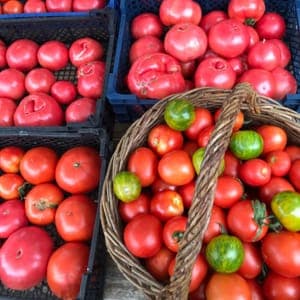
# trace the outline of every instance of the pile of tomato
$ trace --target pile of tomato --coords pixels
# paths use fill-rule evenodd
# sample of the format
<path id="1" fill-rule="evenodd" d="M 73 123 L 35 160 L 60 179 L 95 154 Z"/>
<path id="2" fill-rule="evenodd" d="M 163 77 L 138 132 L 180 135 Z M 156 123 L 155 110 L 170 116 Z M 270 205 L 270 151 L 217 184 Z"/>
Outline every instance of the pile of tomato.
<path id="1" fill-rule="evenodd" d="M 79 292 L 82 276 L 87 270 L 90 248 L 89 244 L 92 238 L 97 208 L 96 202 L 91 193 L 98 188 L 100 175 L 101 159 L 96 149 L 89 146 L 76 146 L 58 155 L 55 149 L 43 146 L 33 147 L 27 150 L 17 146 L 7 146 L 0 149 L 0 274 L 0 282 L 7 288 L 19 291 L 28 290 L 36 286 L 45 279 L 51 291 L 58 297 L 65 299 L 75 299 Z"/>
<path id="2" fill-rule="evenodd" d="M 262 124 L 252 128 L 243 127 L 244 114 L 239 112 L 234 125 L 229 146 L 220 165 L 209 224 L 204 234 L 202 248 L 194 264 L 189 289 L 189 299 L 227 300 L 262 299 L 275 300 L 300 299 L 300 192 L 300 147 L 289 142 L 286 131 L 281 127 L 269 124 Z M 201 164 L 208 141 L 221 110 L 211 111 L 202 107 L 194 108 L 190 102 L 183 99 L 169 101 L 163 114 L 165 122 L 154 126 L 149 130 L 145 144 L 138 147 L 130 153 L 127 159 L 126 169 L 116 173 L 112 183 L 115 196 L 119 199 L 118 209 L 121 220 L 124 222 L 123 241 L 129 252 L 139 259 L 148 271 L 160 282 L 167 283 L 174 270 L 175 257 L 187 225 L 187 215 L 193 201 L 196 177 L 201 171 Z"/>
<path id="3" fill-rule="evenodd" d="M 275 12 L 266 12 L 264 0 L 245 1 L 229 0 L 227 11 L 213 10 L 203 16 L 201 7 L 198 2 L 190 0 L 183 1 L 177 0 L 163 0 L 160 5 L 158 14 L 144 12 L 133 18 L 130 28 L 133 41 L 129 50 L 130 69 L 126 77 L 126 82 L 130 92 L 136 95 L 140 98 L 161 99 L 168 95 L 185 91 L 197 87 L 210 87 L 230 89 L 238 82 L 249 82 L 258 93 L 281 101 L 288 94 L 294 94 L 297 90 L 297 83 L 295 78 L 286 68 L 291 59 L 291 53 L 286 43 L 282 40 L 286 31 L 286 26 L 284 17 Z"/>
<path id="4" fill-rule="evenodd" d="M 58 126 L 66 123 L 83 122 L 96 112 L 97 101 L 103 93 L 103 84 L 105 75 L 104 48 L 100 42 L 90 37 L 83 37 L 73 41 L 69 47 L 63 42 L 56 40 L 50 40 L 40 45 L 31 39 L 17 39 L 8 46 L 1 40 L 0 48 L 0 126 Z M 70 68 L 76 73 L 76 77 L 68 80 L 58 80 L 59 72 L 70 72 Z"/>

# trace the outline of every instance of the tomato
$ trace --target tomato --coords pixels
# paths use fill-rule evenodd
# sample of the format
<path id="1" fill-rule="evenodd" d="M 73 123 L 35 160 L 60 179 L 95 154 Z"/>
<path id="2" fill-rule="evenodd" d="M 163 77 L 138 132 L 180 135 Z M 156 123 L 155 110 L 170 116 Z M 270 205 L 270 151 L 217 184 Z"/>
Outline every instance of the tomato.
<path id="1" fill-rule="evenodd" d="M 88 246 L 82 243 L 77 243 L 69 242 L 71 243 L 66 243 L 61 246 L 54 251 L 49 260 L 47 268 L 47 282 L 52 292 L 58 297 L 62 299 L 75 299 L 79 293 L 82 277 L 87 270 L 89 255 L 90 250 Z"/>
<path id="2" fill-rule="evenodd" d="M 295 160 L 300 159 L 300 147 L 295 145 L 290 145 L 286 147 L 285 150 L 288 154 L 290 157 L 292 163 Z"/>
<path id="3" fill-rule="evenodd" d="M 8 173 L 17 173 L 19 172 L 19 168 L 20 162 L 25 152 L 25 150 L 18 146 L 4 146 L 0 151 L 0 168 L 3 172 Z"/>
<path id="4" fill-rule="evenodd" d="M 56 185 L 52 183 L 43 183 L 34 186 L 26 195 L 25 200 L 25 207 L 26 215 L 28 219 L 32 224 L 39 225 L 48 225 L 54 222 L 55 217 L 56 209 L 60 203 L 64 198 L 64 194 L 62 190 Z"/>
<path id="5" fill-rule="evenodd" d="M 264 142 L 263 153 L 261 154 L 265 154 L 272 151 L 280 150 L 284 150 L 285 147 L 287 143 L 287 135 L 284 129 L 274 125 L 260 125 L 256 130 L 261 136 Z"/>
<path id="6" fill-rule="evenodd" d="M 4 69 L 7 66 L 6 55 L 7 48 L 5 44 L 1 39 L 0 41 L 0 69 Z"/>
<path id="7" fill-rule="evenodd" d="M 27 226 L 19 229 L 10 235 L 6 241 L 5 241 L 0 250 L 0 275 L 2 284 L 11 289 L 20 290 L 30 289 L 40 283 L 44 278 L 46 274 L 47 264 L 50 256 L 53 250 L 53 241 L 47 232 L 42 228 L 34 226 Z"/>
<path id="8" fill-rule="evenodd" d="M 291 278 L 300 276 L 300 233 L 291 232 L 285 231 L 275 232 L 268 233 L 262 241 L 261 249 L 263 258 L 268 267 L 275 272 L 283 276 Z"/>
<path id="9" fill-rule="evenodd" d="M 180 241 L 182 240 L 185 231 L 187 226 L 187 217 L 183 216 L 177 216 L 168 220 L 165 224 L 163 228 L 163 239 L 164 243 L 168 249 L 174 252 L 178 252 L 179 250 Z"/>
<path id="10" fill-rule="evenodd" d="M 58 233 L 65 241 L 72 242 L 88 241 L 92 238 L 97 206 L 96 205 L 89 196 L 82 194 L 77 194 L 68 197 L 59 204 L 55 214 L 55 225 Z"/>
<path id="11" fill-rule="evenodd" d="M 195 186 L 195 181 L 192 181 L 184 185 L 180 186 L 179 185 L 178 191 L 182 198 L 183 203 L 185 208 L 187 208 L 187 209 L 191 207 L 194 194 Z"/>
<path id="12" fill-rule="evenodd" d="M 202 281 L 200 285 L 196 290 L 191 293 L 189 293 L 188 300 L 206 300 L 205 294 L 205 290 L 208 280 L 209 277 L 207 275 L 203 281 Z"/>
<path id="13" fill-rule="evenodd" d="M 239 111 L 237 116 L 232 130 L 235 131 L 236 131 L 240 130 L 243 125 L 244 121 L 244 115 L 242 111 Z M 222 108 L 220 108 L 216 110 L 214 114 L 214 119 L 216 123 L 220 115 L 222 110 L 220 109 Z"/>
<path id="14" fill-rule="evenodd" d="M 163 156 L 160 160 L 158 164 L 158 173 L 161 178 L 166 182 L 170 184 L 178 186 L 186 184 L 190 182 L 194 178 L 195 174 L 194 166 L 193 165 L 192 160 L 189 155 L 185 151 L 181 150 L 175 150 L 168 153 Z"/>
<path id="15" fill-rule="evenodd" d="M 256 30 L 251 26 L 246 26 L 246 28 L 248 32 L 250 38 L 249 40 L 249 44 L 247 49 L 245 50 L 249 51 L 252 47 L 253 46 L 258 42 L 259 42 L 260 39 L 258 34 Z"/>
<path id="16" fill-rule="evenodd" d="M 192 269 L 191 279 L 189 287 L 189 291 L 190 293 L 198 289 L 201 283 L 202 283 L 206 276 L 208 270 L 208 266 L 206 261 L 204 257 L 200 254 L 196 259 Z M 169 269 L 169 274 L 171 277 L 174 273 L 175 267 L 175 259 L 173 259 L 170 264 Z"/>
<path id="17" fill-rule="evenodd" d="M 264 300 L 264 298 L 262 288 L 260 284 L 254 279 L 249 279 L 251 280 L 247 280 L 248 286 L 250 287 L 251 295 L 251 300 Z"/>
<path id="18" fill-rule="evenodd" d="M 24 5 L 24 13 L 45 13 L 47 11 L 46 8 L 45 2 L 41 0 L 28 0 Z"/>
<path id="19" fill-rule="evenodd" d="M 197 142 L 199 147 L 206 147 L 208 144 L 210 138 L 215 128 L 215 126 L 213 125 L 206 127 L 200 131 L 199 136 L 198 134 Z"/>
<path id="20" fill-rule="evenodd" d="M 1 239 L 5 239 L 9 237 L 12 233 L 19 229 L 28 225 L 28 220 L 25 213 L 24 203 L 18 199 L 13 199 L 15 200 L 6 201 L 0 204 L 0 237 Z"/>
<path id="21" fill-rule="evenodd" d="M 227 14 L 224 11 L 220 10 L 214 10 L 210 12 L 209 12 L 203 16 L 200 23 L 200 27 L 202 27 L 205 32 L 208 33 L 211 27 L 216 24 L 228 18 Z"/>
<path id="22" fill-rule="evenodd" d="M 16 102 L 13 100 L 8 98 L 0 97 L 0 126 L 14 126 L 14 121 L 13 117 L 17 106 Z"/>
<path id="23" fill-rule="evenodd" d="M 153 36 L 159 38 L 162 36 L 163 32 L 163 26 L 160 19 L 159 18 L 156 14 L 150 13 L 141 13 L 132 20 L 130 28 L 131 34 L 132 35 L 134 39 L 139 39 L 146 36 Z"/>
<path id="24" fill-rule="evenodd" d="M 242 75 L 239 80 L 239 82 L 246 82 L 250 84 L 251 84 L 252 88 L 259 94 L 267 97 L 274 98 L 276 95 L 276 83 L 274 78 L 271 72 L 268 71 L 263 69 L 258 69 L 254 69 L 246 70 Z"/>
<path id="25" fill-rule="evenodd" d="M 104 54 L 104 49 L 101 43 L 98 41 L 92 38 L 88 37 L 84 37 L 76 40 L 71 44 L 69 51 L 69 57 L 72 64 L 76 67 L 80 67 L 81 65 L 85 64 L 102 59 Z"/>
<path id="26" fill-rule="evenodd" d="M 151 186 L 151 190 L 153 194 L 154 193 L 160 192 L 166 190 L 171 190 L 175 191 L 177 188 L 177 186 L 169 184 L 165 182 L 158 176 L 157 176 L 155 180 Z"/>
<path id="27" fill-rule="evenodd" d="M 235 132 L 232 134 L 229 147 L 232 153 L 239 159 L 243 160 L 247 160 L 252 159 L 258 157 L 262 153 L 264 145 L 264 142 L 262 137 L 260 134 L 253 130 L 242 130 Z"/>
<path id="28" fill-rule="evenodd" d="M 125 245 L 130 253 L 139 258 L 147 258 L 153 256 L 158 253 L 162 245 L 162 225 L 158 218 L 150 214 L 139 214 L 132 219 L 124 228 L 123 236 Z"/>
<path id="29" fill-rule="evenodd" d="M 73 11 L 85 11 L 97 9 L 101 9 L 105 7 L 106 1 L 107 0 L 73 0 Z"/>
<path id="30" fill-rule="evenodd" d="M 234 156 L 230 150 L 227 150 L 225 153 L 224 158 L 225 166 L 223 174 L 224 175 L 235 177 L 238 177 L 238 170 L 241 163 L 241 161 L 235 156 Z"/>
<path id="31" fill-rule="evenodd" d="M 35 68 L 28 73 L 25 78 L 25 87 L 28 93 L 33 93 L 38 92 L 49 93 L 51 87 L 56 80 L 56 79 L 53 73 L 47 69 L 43 68 Z"/>
<path id="32" fill-rule="evenodd" d="M 45 1 L 46 7 L 48 12 L 70 12 L 72 9 L 72 0 L 47 0 Z"/>
<path id="33" fill-rule="evenodd" d="M 272 39 L 268 41 L 271 42 L 277 46 L 280 49 L 281 57 L 279 66 L 283 68 L 285 68 L 289 63 L 291 59 L 291 52 L 288 47 L 286 43 L 279 39 Z"/>
<path id="34" fill-rule="evenodd" d="M 0 73 L 0 97 L 3 97 L 15 100 L 20 100 L 18 99 L 22 98 L 25 93 L 25 75 L 21 72 L 15 69 L 7 68 L 9 69 L 2 70 Z"/>
<path id="35" fill-rule="evenodd" d="M 291 161 L 289 156 L 287 152 L 281 150 L 277 150 L 277 151 L 268 152 L 266 155 L 265 159 L 269 164 L 271 168 L 272 175 L 275 176 L 284 176 L 288 173 L 291 166 Z"/>
<path id="36" fill-rule="evenodd" d="M 162 156 L 163 155 L 174 150 L 178 150 L 182 148 L 183 144 L 183 136 L 181 132 L 172 129 L 166 125 L 162 124 L 158 124 L 160 125 L 157 125 L 151 129 L 148 135 L 148 144 L 152 150 L 154 150 L 157 154 Z"/>
<path id="37" fill-rule="evenodd" d="M 264 295 L 267 300 L 279 300 L 283 299 L 288 300 L 295 300 L 300 299 L 300 278 L 288 278 L 275 273 L 275 272 L 270 271 L 272 272 L 269 272 L 264 280 L 263 285 L 263 291 Z"/>
<path id="38" fill-rule="evenodd" d="M 235 272 L 239 269 L 243 262 L 244 258 L 244 250 L 242 242 L 236 237 L 225 234 L 221 234 L 211 239 L 207 246 L 205 250 L 206 259 L 208 263 L 216 272 L 223 273 L 231 273 Z"/>
<path id="39" fill-rule="evenodd" d="M 266 204 L 270 204 L 273 197 L 275 195 L 278 193 L 285 191 L 295 191 L 294 187 L 284 178 L 280 177 L 271 177 L 270 181 L 266 184 L 262 186 L 259 187 L 259 199 L 266 203 Z"/>
<path id="40" fill-rule="evenodd" d="M 213 58 L 208 58 L 203 60 L 198 66 L 195 73 L 195 87 L 213 87 L 217 88 L 230 89 L 234 86 L 236 79 L 236 74 L 229 63 L 224 59 L 217 57 Z"/>
<path id="41" fill-rule="evenodd" d="M 197 63 L 197 61 L 196 60 L 192 60 L 190 61 L 184 62 L 180 62 L 181 67 L 182 71 L 182 73 L 185 79 L 191 79 L 193 76 L 196 69 Z"/>
<path id="42" fill-rule="evenodd" d="M 237 56 L 239 57 L 231 58 L 227 59 L 228 63 L 229 63 L 236 74 L 238 76 L 242 75 L 244 71 L 248 69 L 248 67 L 247 63 L 242 56 Z"/>
<path id="43" fill-rule="evenodd" d="M 39 45 L 35 42 L 29 39 L 18 39 L 8 46 L 6 53 L 6 57 L 7 63 L 10 68 L 13 68 L 23 72 L 26 72 L 32 69 L 36 66 L 38 62 L 37 58 L 37 54 L 39 47 Z"/>
<path id="44" fill-rule="evenodd" d="M 57 71 L 62 69 L 66 67 L 68 63 L 69 58 L 69 54 L 68 49 L 65 44 L 57 40 L 51 40 L 42 44 L 39 48 L 37 54 L 38 61 L 41 66 L 50 70 L 51 71 Z"/>
<path id="45" fill-rule="evenodd" d="M 19 190 L 22 186 L 24 183 L 24 179 L 19 174 L 11 173 L 5 173 L 0 176 L 0 197 L 4 200 L 9 200 L 19 198 Z"/>
<path id="46" fill-rule="evenodd" d="M 122 202 L 120 200 L 118 207 L 118 211 L 120 216 L 123 221 L 127 223 L 131 220 L 137 215 L 143 213 L 149 213 L 150 211 L 150 199 L 148 195 L 144 193 L 141 193 L 139 197 L 135 200 L 128 203 Z"/>
<path id="47" fill-rule="evenodd" d="M 230 18 L 233 18 L 243 23 L 245 22 L 247 24 L 252 24 L 261 19 L 265 12 L 265 4 L 263 0 L 230 0 L 228 6 L 228 14 Z"/>
<path id="48" fill-rule="evenodd" d="M 76 99 L 77 91 L 75 84 L 73 82 L 65 80 L 60 80 L 53 83 L 50 89 L 50 93 L 52 97 L 56 99 L 56 101 L 60 103 L 61 104 L 68 104 L 72 102 Z"/>
<path id="49" fill-rule="evenodd" d="M 171 94 L 182 92 L 185 88 L 185 83 L 184 78 L 181 72 L 181 67 L 178 61 L 170 55 L 158 52 L 147 55 L 144 55 L 138 58 L 131 66 L 128 75 L 128 87 L 131 92 L 141 98 L 146 98 L 161 99 Z"/>
<path id="50" fill-rule="evenodd" d="M 78 98 L 68 105 L 65 111 L 65 119 L 67 123 L 86 122 L 91 116 L 95 115 L 97 103 L 96 103 L 95 99 L 87 98 Z"/>
<path id="51" fill-rule="evenodd" d="M 9 0 L 3 4 L 2 9 L 3 14 L 16 14 L 23 13 L 23 5 L 20 1 L 16 0 Z"/>
<path id="52" fill-rule="evenodd" d="M 300 180 L 299 182 L 300 174 L 299 169 L 300 163 L 300 159 L 298 159 L 293 161 L 290 169 L 288 174 L 290 181 L 299 192 L 300 189 Z"/>
<path id="53" fill-rule="evenodd" d="M 223 208 L 227 208 L 231 207 L 231 206 L 242 198 L 244 192 L 244 188 L 242 184 L 239 179 L 229 176 L 221 176 L 217 179 L 217 183 L 214 198 L 214 204 L 218 206 Z"/>
<path id="54" fill-rule="evenodd" d="M 100 176 L 101 159 L 96 149 L 88 146 L 78 146 L 70 149 L 63 153 L 58 162 L 56 167 L 55 174 L 55 179 L 58 185 L 64 190 L 70 193 L 76 194 L 77 193 L 85 193 L 89 192 L 93 190 L 98 187 Z"/>
<path id="55" fill-rule="evenodd" d="M 46 147 L 41 146 L 37 147 L 34 147 L 26 151 L 20 162 L 20 172 L 23 178 L 27 181 L 32 184 L 37 184 L 49 182 L 53 181 L 55 178 L 55 169 L 58 161 L 58 157 L 56 153 L 53 149 Z"/>
<path id="56" fill-rule="evenodd" d="M 160 19 L 164 25 L 168 26 L 180 23 L 185 22 L 191 23 L 197 25 L 199 24 L 202 17 L 202 11 L 201 7 L 197 2 L 188 0 L 189 1 L 171 0 L 163 0 L 160 5 L 159 10 L 159 15 Z"/>
<path id="57" fill-rule="evenodd" d="M 283 38 L 284 35 L 286 30 L 286 26 L 284 18 L 282 16 L 275 12 L 268 12 L 256 23 L 255 27 L 261 39 L 279 39 Z"/>
<path id="58" fill-rule="evenodd" d="M 274 98 L 278 100 L 282 100 L 283 99 L 289 94 L 296 94 L 297 90 L 297 82 L 294 76 L 287 70 L 280 67 L 276 67 L 272 72 L 272 74 L 276 84 L 275 94 Z"/>
<path id="59" fill-rule="evenodd" d="M 196 142 L 191 140 L 186 140 L 184 144 L 182 149 L 187 152 L 190 156 L 191 158 L 192 156 L 197 149 L 199 148 L 197 143 Z"/>
<path id="60" fill-rule="evenodd" d="M 207 228 L 204 234 L 203 241 L 204 243 L 208 243 L 215 237 L 221 234 L 227 228 L 225 211 L 221 208 L 215 205 L 213 205 L 212 209 L 209 223 Z"/>
<path id="61" fill-rule="evenodd" d="M 226 274 L 214 273 L 209 280 L 206 289 L 206 299 L 209 300 L 251 300 L 251 292 L 246 280 L 241 276 L 236 273 L 230 274 Z"/>
<path id="62" fill-rule="evenodd" d="M 161 282 L 166 282 L 169 278 L 168 268 L 172 260 L 174 259 L 175 255 L 174 253 L 164 246 L 162 246 L 162 248 L 153 256 L 145 259 L 145 266 L 146 268 L 152 276 Z"/>
<path id="63" fill-rule="evenodd" d="M 231 58 L 236 57 L 242 54 L 247 48 L 249 44 L 249 35 L 245 25 L 236 20 L 232 19 L 228 19 L 220 22 L 212 26 L 209 32 L 208 37 L 208 43 L 210 48 L 216 53 L 226 58 Z"/>
<path id="64" fill-rule="evenodd" d="M 146 54 L 150 54 L 164 51 L 163 43 L 158 37 L 150 35 L 147 35 L 140 38 L 131 44 L 129 51 L 129 59 L 131 64 L 138 58 Z"/>

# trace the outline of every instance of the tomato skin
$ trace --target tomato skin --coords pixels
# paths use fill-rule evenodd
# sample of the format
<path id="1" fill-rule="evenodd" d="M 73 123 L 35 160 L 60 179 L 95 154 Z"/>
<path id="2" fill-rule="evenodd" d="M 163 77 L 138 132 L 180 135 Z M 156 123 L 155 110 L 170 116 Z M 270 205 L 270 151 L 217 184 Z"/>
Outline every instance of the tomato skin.
<path id="1" fill-rule="evenodd" d="M 41 0 L 28 0 L 24 5 L 24 13 L 45 13 L 47 11 L 46 8 L 45 2 Z"/>
<path id="2" fill-rule="evenodd" d="M 195 188 L 195 182 L 194 180 L 184 185 L 178 187 L 178 191 L 182 198 L 183 203 L 185 208 L 187 209 L 191 207 L 194 194 Z"/>
<path id="3" fill-rule="evenodd" d="M 169 184 L 165 182 L 158 176 L 157 177 L 151 186 L 151 190 L 153 194 L 166 190 L 170 190 L 174 191 L 177 190 L 177 186 Z"/>
<path id="4" fill-rule="evenodd" d="M 264 297 L 261 285 L 254 279 L 249 279 L 251 280 L 247 280 L 248 286 L 250 287 L 251 295 L 251 300 L 264 300 Z"/>
<path id="5" fill-rule="evenodd" d="M 265 159 L 269 164 L 271 168 L 272 175 L 275 176 L 285 176 L 289 172 L 291 165 L 291 161 L 289 156 L 287 152 L 279 150 L 275 151 L 269 152 L 266 155 Z"/>
<path id="6" fill-rule="evenodd" d="M 56 80 L 54 75 L 52 72 L 47 69 L 43 68 L 36 68 L 34 69 L 33 69 L 26 75 L 25 80 L 25 87 L 28 93 L 42 92 L 43 93 L 49 93 L 51 87 Z"/>
<path id="7" fill-rule="evenodd" d="M 238 170 L 241 163 L 241 162 L 238 158 L 234 156 L 230 150 L 227 150 L 224 155 L 225 167 L 223 174 L 224 175 L 235 177 L 238 177 Z"/>
<path id="8" fill-rule="evenodd" d="M 123 234 L 124 242 L 129 252 L 139 258 L 147 258 L 155 255 L 160 249 L 162 245 L 162 225 L 158 218 L 150 214 L 140 214 L 136 216 L 125 226 Z"/>
<path id="9" fill-rule="evenodd" d="M 300 173 L 299 169 L 300 163 L 300 159 L 298 159 L 293 161 L 290 169 L 288 175 L 290 181 L 297 190 L 300 191 Z"/>
<path id="10" fill-rule="evenodd" d="M 72 9 L 72 0 L 63 0 L 65 1 L 57 0 L 46 0 L 45 4 L 48 12 L 70 12 Z"/>
<path id="11" fill-rule="evenodd" d="M 277 273 L 283 276 L 290 278 L 296 277 L 300 276 L 300 233 L 291 232 L 285 231 L 279 232 L 272 232 L 268 233 L 262 241 L 261 249 L 263 258 L 268 267 Z"/>
<path id="12" fill-rule="evenodd" d="M 16 110 L 17 106 L 16 102 L 14 100 L 7 98 L 0 97 L 0 115 L 1 117 L 0 122 L 0 126 L 14 126 L 14 114 Z"/>
<path id="13" fill-rule="evenodd" d="M 0 176 L 0 197 L 4 200 L 10 200 L 14 199 L 19 198 L 19 188 L 21 188 L 24 183 L 24 181 L 23 177 L 18 174 L 14 173 L 5 173 Z"/>
<path id="14" fill-rule="evenodd" d="M 200 131 L 200 132 L 197 138 L 197 142 L 199 147 L 206 147 L 208 144 L 210 137 L 213 132 L 215 128 L 215 126 L 213 125 L 206 127 Z"/>
<path id="15" fill-rule="evenodd" d="M 251 26 L 246 26 L 246 28 L 248 32 L 250 38 L 249 40 L 249 44 L 247 50 L 246 48 L 246 52 L 250 50 L 252 46 L 253 46 L 258 42 L 259 42 L 260 39 L 258 34 L 256 30 Z"/>
<path id="16" fill-rule="evenodd" d="M 65 119 L 67 123 L 85 122 L 86 121 L 93 115 L 96 113 L 96 109 L 97 103 L 94 99 L 84 97 L 82 98 L 78 98 L 68 105 L 65 111 Z"/>
<path id="17" fill-rule="evenodd" d="M 197 60 L 189 60 L 191 61 L 184 62 L 180 62 L 181 67 L 183 75 L 187 82 L 187 79 L 192 79 L 193 76 L 196 69 L 197 64 Z"/>
<path id="18" fill-rule="evenodd" d="M 16 0 L 9 0 L 3 4 L 2 9 L 2 13 L 5 14 L 18 14 L 23 12 L 23 5 L 20 1 Z"/>
<path id="19" fill-rule="evenodd" d="M 234 124 L 233 129 L 232 129 L 234 132 L 240 130 L 243 125 L 244 121 L 244 115 L 242 111 L 239 111 L 238 116 L 237 114 L 236 120 Z M 220 108 L 216 110 L 214 114 L 214 119 L 216 123 L 220 115 L 222 110 L 220 109 L 222 108 Z"/>
<path id="20" fill-rule="evenodd" d="M 9 98 L 9 99 L 18 100 L 22 98 L 25 93 L 25 75 L 21 72 L 15 69 L 9 68 L 5 69 L 0 72 L 0 97 Z"/>
<path id="21" fill-rule="evenodd" d="M 224 11 L 220 10 L 214 10 L 208 13 L 203 16 L 200 23 L 200 27 L 202 27 L 206 33 L 208 33 L 211 27 L 216 24 L 228 18 L 227 14 Z"/>
<path id="22" fill-rule="evenodd" d="M 0 151 L 0 168 L 3 172 L 8 173 L 18 173 L 19 171 L 20 162 L 25 153 L 25 149 L 24 151 L 21 147 L 15 146 L 5 146 L 7 147 L 3 147 Z"/>
<path id="23" fill-rule="evenodd" d="M 104 0 L 73 0 L 73 11 L 86 11 L 96 9 L 101 9 L 105 7 L 106 1 Z"/>
<path id="24" fill-rule="evenodd" d="M 271 42 L 277 46 L 280 50 L 281 55 L 280 64 L 279 66 L 282 68 L 286 68 L 289 63 L 291 59 L 291 52 L 287 45 L 282 40 L 278 39 L 272 39 L 268 41 Z"/>
<path id="25" fill-rule="evenodd" d="M 54 82 L 50 90 L 51 96 L 55 98 L 60 104 L 68 104 L 74 101 L 76 97 L 77 93 L 77 90 L 75 84 L 70 81 L 64 80 L 61 80 Z"/>
<path id="26" fill-rule="evenodd" d="M 290 156 L 291 162 L 294 162 L 294 160 L 300 159 L 300 147 L 295 145 L 290 145 L 286 147 L 285 150 L 288 154 Z"/>

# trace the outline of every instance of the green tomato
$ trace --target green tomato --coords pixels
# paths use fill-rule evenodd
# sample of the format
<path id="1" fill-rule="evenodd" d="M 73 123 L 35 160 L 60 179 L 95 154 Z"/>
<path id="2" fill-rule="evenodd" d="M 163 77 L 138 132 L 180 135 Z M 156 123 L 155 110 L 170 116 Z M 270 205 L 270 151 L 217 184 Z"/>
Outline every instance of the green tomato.
<path id="1" fill-rule="evenodd" d="M 300 194 L 296 192 L 290 191 L 285 191 L 276 194 L 272 199 L 271 204 L 271 208 L 274 214 L 282 225 L 288 230 L 294 232 L 300 231 Z"/>
<path id="2" fill-rule="evenodd" d="M 206 257 L 207 261 L 212 268 L 217 272 L 222 273 L 234 273 L 239 269 L 243 262 L 245 253 L 242 242 L 236 237 L 225 234 L 221 234 L 211 240 L 208 244 L 206 248 Z"/>
<path id="3" fill-rule="evenodd" d="M 183 131 L 190 127 L 190 126 L 194 121 L 196 116 L 194 107 L 188 100 L 182 99 L 176 99 L 171 101 L 166 105 L 164 115 L 164 119 L 168 126 L 173 129 L 179 131 Z"/>
<path id="4" fill-rule="evenodd" d="M 139 196 L 141 192 L 142 189 L 140 181 L 138 177 L 134 173 L 126 171 L 122 171 L 118 173 L 117 173 L 113 180 L 113 189 L 114 193 L 118 199 L 124 202 L 130 202 L 136 200 Z"/>
<path id="5" fill-rule="evenodd" d="M 247 160 L 259 157 L 260 155 L 263 151 L 264 143 L 263 144 L 263 139 L 260 134 L 253 130 L 241 130 L 232 134 L 229 147 L 230 147 L 231 152 L 238 158 L 242 160 Z"/>

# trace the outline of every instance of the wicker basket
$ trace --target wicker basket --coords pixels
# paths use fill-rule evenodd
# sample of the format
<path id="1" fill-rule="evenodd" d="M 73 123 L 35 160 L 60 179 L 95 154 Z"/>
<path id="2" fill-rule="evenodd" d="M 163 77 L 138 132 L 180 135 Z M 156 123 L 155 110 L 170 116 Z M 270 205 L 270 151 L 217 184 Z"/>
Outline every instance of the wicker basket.
<path id="1" fill-rule="evenodd" d="M 208 88 L 195 89 L 183 94 L 172 95 L 157 103 L 129 127 L 117 146 L 109 164 L 103 188 L 101 203 L 101 219 L 107 250 L 122 273 L 130 282 L 143 291 L 146 296 L 153 299 L 187 299 L 192 266 L 201 248 L 203 236 L 209 221 L 213 202 L 219 164 L 228 146 L 235 118 L 240 109 L 244 112 L 246 121 L 254 124 L 267 123 L 280 126 L 287 131 L 290 141 L 297 143 L 300 137 L 300 115 L 293 111 L 280 105 L 275 101 L 265 97 L 258 96 L 246 83 L 237 85 L 233 91 Z M 208 108 L 210 110 L 214 110 L 223 106 L 222 113 L 217 122 L 214 131 L 206 148 L 205 156 L 201 166 L 201 172 L 197 179 L 194 197 L 188 216 L 188 225 L 180 245 L 180 249 L 176 257 L 176 263 L 175 272 L 167 285 L 163 285 L 153 278 L 140 261 L 131 255 L 123 244 L 122 232 L 123 226 L 118 213 L 118 201 L 112 191 L 112 180 L 118 171 L 125 170 L 129 154 L 136 148 L 143 145 L 151 128 L 156 125 L 163 122 L 164 109 L 168 101 L 183 97 L 190 100 L 195 106 Z"/>

